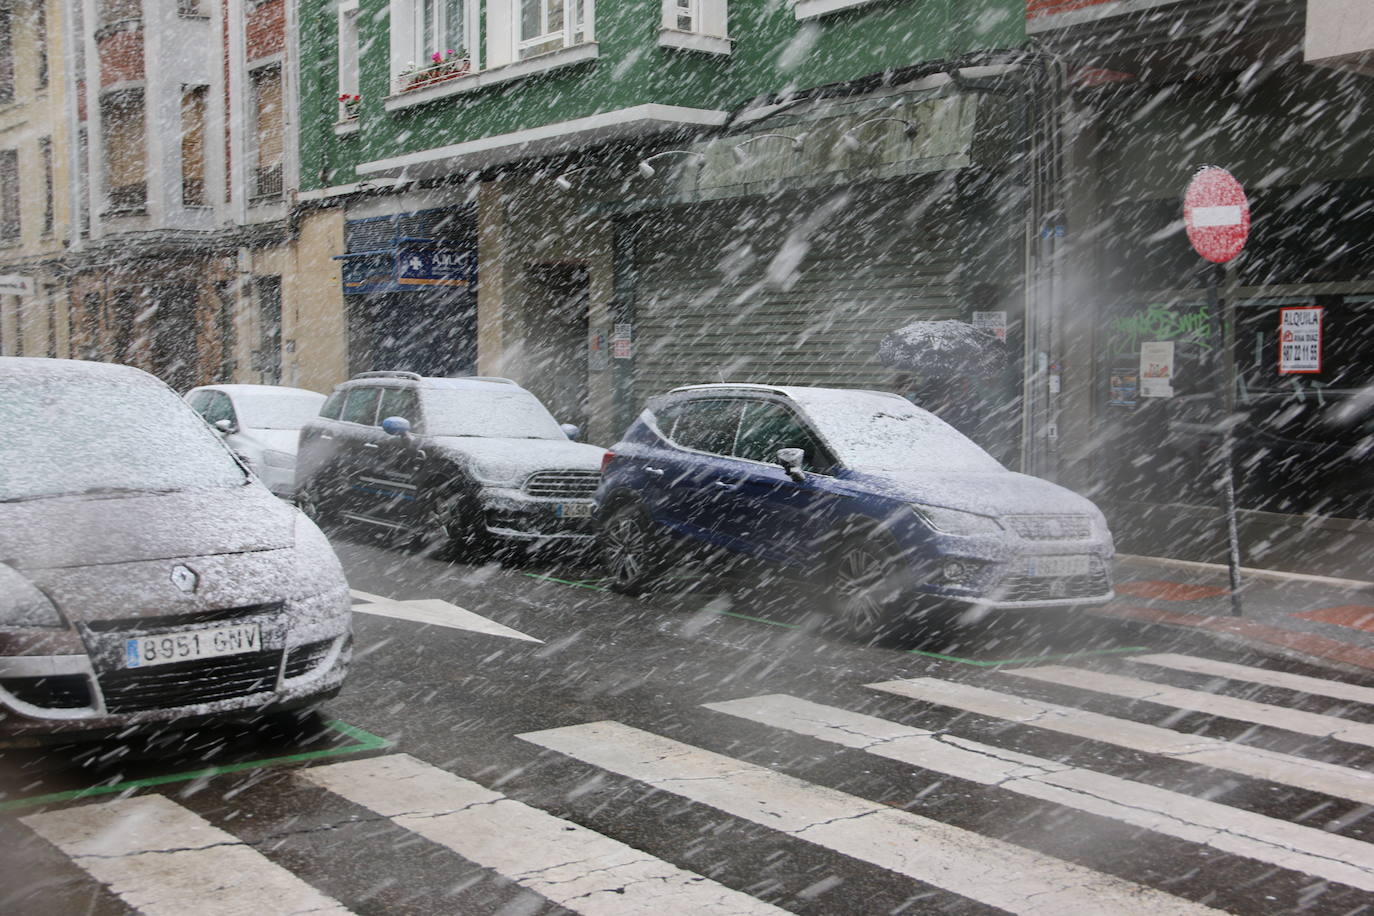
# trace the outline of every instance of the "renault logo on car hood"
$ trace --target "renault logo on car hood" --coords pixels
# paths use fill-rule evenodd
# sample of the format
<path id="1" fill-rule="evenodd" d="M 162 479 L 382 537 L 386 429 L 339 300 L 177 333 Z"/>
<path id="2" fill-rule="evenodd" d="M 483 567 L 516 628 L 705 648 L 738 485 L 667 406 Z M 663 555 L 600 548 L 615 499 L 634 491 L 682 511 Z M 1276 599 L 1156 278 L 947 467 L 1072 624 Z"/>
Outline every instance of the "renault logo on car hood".
<path id="1" fill-rule="evenodd" d="M 170 577 L 172 583 L 180 590 L 186 593 L 194 592 L 198 584 L 198 576 L 196 572 L 184 565 L 177 565 L 172 569 Z"/>

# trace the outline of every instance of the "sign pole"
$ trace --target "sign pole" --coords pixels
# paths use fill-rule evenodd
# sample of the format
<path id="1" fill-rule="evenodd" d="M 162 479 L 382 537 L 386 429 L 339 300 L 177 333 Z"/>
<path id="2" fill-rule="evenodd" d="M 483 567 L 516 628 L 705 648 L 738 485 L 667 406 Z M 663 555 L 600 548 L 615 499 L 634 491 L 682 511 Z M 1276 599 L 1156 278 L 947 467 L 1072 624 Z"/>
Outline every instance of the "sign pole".
<path id="1" fill-rule="evenodd" d="M 1228 327 L 1228 310 L 1219 295 L 1219 286 L 1224 273 L 1223 264 L 1215 264 L 1208 270 L 1209 278 L 1207 296 L 1209 311 L 1216 321 L 1223 363 L 1223 382 L 1224 386 L 1222 435 L 1219 443 L 1220 487 L 1227 532 L 1228 562 L 1231 615 L 1239 618 L 1243 612 L 1241 595 L 1240 554 L 1234 479 L 1234 424 L 1236 372 Z"/>
<path id="2" fill-rule="evenodd" d="M 1224 264 L 1241 252 L 1248 238 L 1250 227 L 1249 205 L 1242 186 L 1227 170 L 1207 165 L 1194 175 L 1184 195 L 1184 222 L 1189 240 L 1195 250 L 1214 266 L 1208 272 L 1207 298 L 1210 312 L 1217 324 L 1224 386 L 1222 402 L 1224 414 L 1217 458 L 1220 469 L 1219 483 L 1226 520 L 1231 614 L 1237 617 L 1242 615 L 1239 542 L 1234 477 L 1235 393 L 1237 385 L 1230 317 L 1219 296 L 1219 286 L 1224 276 Z"/>

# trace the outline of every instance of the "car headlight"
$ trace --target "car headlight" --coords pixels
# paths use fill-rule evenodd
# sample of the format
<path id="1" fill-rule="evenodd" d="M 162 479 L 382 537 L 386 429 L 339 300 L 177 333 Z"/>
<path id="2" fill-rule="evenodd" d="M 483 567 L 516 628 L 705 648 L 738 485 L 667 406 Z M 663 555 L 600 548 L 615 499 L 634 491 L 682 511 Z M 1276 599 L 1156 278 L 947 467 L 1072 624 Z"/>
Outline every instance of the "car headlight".
<path id="1" fill-rule="evenodd" d="M 932 528 L 944 533 L 958 535 L 971 535 L 996 533 L 1002 530 L 998 521 L 992 517 L 940 507 L 913 504 L 912 508 L 921 519 Z"/>
<path id="2" fill-rule="evenodd" d="M 65 623 L 54 604 L 36 586 L 10 566 L 0 563 L 0 627 L 64 627 Z"/>
<path id="3" fill-rule="evenodd" d="M 262 458 L 264 465 L 276 468 L 285 469 L 290 469 L 294 467 L 295 463 L 295 456 L 291 453 L 275 450 L 268 449 L 263 451 Z"/>
<path id="4" fill-rule="evenodd" d="M 506 460 L 486 458 L 487 459 L 474 459 L 470 462 L 469 467 L 474 477 L 483 483 L 499 486 L 515 486 L 519 481 L 520 476 L 519 470 L 515 463 Z"/>

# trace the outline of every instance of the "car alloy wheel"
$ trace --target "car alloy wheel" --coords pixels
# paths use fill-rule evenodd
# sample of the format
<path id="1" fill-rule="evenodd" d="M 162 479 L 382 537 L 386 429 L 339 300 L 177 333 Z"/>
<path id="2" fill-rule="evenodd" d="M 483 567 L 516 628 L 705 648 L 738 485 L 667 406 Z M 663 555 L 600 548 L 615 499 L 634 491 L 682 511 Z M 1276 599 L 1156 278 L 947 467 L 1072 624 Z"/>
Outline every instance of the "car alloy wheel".
<path id="1" fill-rule="evenodd" d="M 833 566 L 832 582 L 833 608 L 842 624 L 851 631 L 877 637 L 890 624 L 892 599 L 899 586 L 895 581 L 897 551 L 887 536 L 877 533 L 851 535 L 845 542 Z"/>
<path id="2" fill-rule="evenodd" d="M 639 594 L 649 585 L 653 577 L 652 559 L 648 518 L 640 507 L 632 505 L 617 509 L 607 521 L 601 532 L 601 545 L 603 560 L 610 575 L 612 588 L 626 594 Z"/>

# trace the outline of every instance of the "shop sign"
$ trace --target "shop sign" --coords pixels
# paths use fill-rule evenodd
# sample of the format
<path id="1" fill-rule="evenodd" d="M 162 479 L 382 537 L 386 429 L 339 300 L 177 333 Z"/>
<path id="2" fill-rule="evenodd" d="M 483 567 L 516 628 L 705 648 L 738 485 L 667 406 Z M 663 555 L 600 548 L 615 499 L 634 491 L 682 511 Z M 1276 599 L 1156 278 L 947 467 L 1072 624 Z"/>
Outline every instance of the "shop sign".
<path id="1" fill-rule="evenodd" d="M 1280 309 L 1278 374 L 1317 374 L 1321 372 L 1322 352 L 1322 328 L 1323 308 L 1316 306 L 1302 307 L 1288 307 Z"/>
<path id="2" fill-rule="evenodd" d="M 398 249 L 396 283 L 402 286 L 468 286 L 475 280 L 476 256 L 470 249 L 443 248 Z"/>
<path id="3" fill-rule="evenodd" d="M 1109 17 L 1131 13 L 1180 2 L 1180 0 L 1026 0 L 1027 31 L 1034 32 L 1053 27 L 1061 27 L 1092 22 Z"/>
<path id="4" fill-rule="evenodd" d="M 1240 183 L 1225 169 L 1209 166 L 1199 170 L 1190 182 L 1184 196 L 1183 209 L 1184 223 L 1190 243 L 1203 258 L 1214 263 L 1225 263 L 1239 254 L 1247 241 L 1250 228 L 1250 212 L 1247 198 Z"/>
<path id="5" fill-rule="evenodd" d="M 972 327 L 983 329 L 993 334 L 1000 340 L 1005 342 L 1007 334 L 1007 311 L 988 311 L 984 312 L 976 311 L 972 314 Z"/>
<path id="6" fill-rule="evenodd" d="M 343 288 L 345 293 L 390 292 L 394 287 L 394 257 L 392 252 L 340 256 Z"/>
<path id="7" fill-rule="evenodd" d="M 1172 385 L 1174 374 L 1174 343 L 1170 341 L 1146 341 L 1141 344 L 1139 391 L 1140 397 L 1171 397 L 1175 394 Z"/>
<path id="8" fill-rule="evenodd" d="M 32 294 L 34 290 L 33 278 L 19 275 L 0 275 L 0 294 L 7 295 L 16 295 L 23 296 Z"/>
<path id="9" fill-rule="evenodd" d="M 633 328 L 631 323 L 615 323 L 611 343 L 612 357 L 616 359 L 630 359 L 633 355 Z"/>

